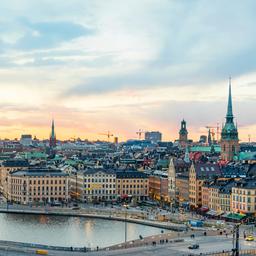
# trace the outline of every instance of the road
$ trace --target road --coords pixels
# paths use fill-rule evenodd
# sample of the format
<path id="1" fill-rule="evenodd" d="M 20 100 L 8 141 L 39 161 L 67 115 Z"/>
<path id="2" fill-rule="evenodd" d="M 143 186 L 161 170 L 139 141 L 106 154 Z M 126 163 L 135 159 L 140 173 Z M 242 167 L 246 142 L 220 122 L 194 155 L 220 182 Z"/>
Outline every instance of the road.
<path id="1" fill-rule="evenodd" d="M 184 242 L 177 243 L 143 247 L 125 249 L 121 250 L 108 251 L 90 252 L 85 253 L 57 252 L 50 251 L 48 255 L 57 256 L 72 256 L 70 255 L 79 256 L 117 256 L 121 255 L 130 256 L 149 256 L 153 255 L 164 256 L 170 255 L 181 256 L 186 256 L 192 253 L 197 254 L 209 252 L 220 252 L 223 250 L 232 250 L 232 238 L 230 237 L 216 236 L 218 237 L 198 237 L 194 239 L 187 238 Z M 35 255 L 34 251 L 25 253 L 12 251 L 8 252 L 0 249 L 0 255 L 7 256 L 20 256 Z M 256 241 L 251 242 L 247 242 L 242 239 L 240 241 L 241 249 L 256 249 Z M 196 250 L 189 250 L 188 246 L 197 242 L 200 246 L 200 248 Z"/>

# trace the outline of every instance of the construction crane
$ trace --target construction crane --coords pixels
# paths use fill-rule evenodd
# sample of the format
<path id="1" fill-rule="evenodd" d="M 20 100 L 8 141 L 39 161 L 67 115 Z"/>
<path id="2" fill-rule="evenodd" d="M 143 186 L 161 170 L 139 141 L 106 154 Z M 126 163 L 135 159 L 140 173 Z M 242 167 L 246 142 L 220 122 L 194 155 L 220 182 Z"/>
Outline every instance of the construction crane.
<path id="1" fill-rule="evenodd" d="M 139 129 L 140 130 L 135 133 L 139 136 L 139 140 L 141 140 L 141 135 L 145 133 L 143 130 Z"/>
<path id="2" fill-rule="evenodd" d="M 110 132 L 109 130 L 107 133 L 100 133 L 100 135 L 104 135 L 107 136 L 108 140 L 109 143 L 110 137 L 115 136 L 111 133 Z"/>
<path id="3" fill-rule="evenodd" d="M 206 126 L 205 128 L 209 129 L 212 137 L 213 141 L 215 140 L 215 134 L 217 134 L 217 143 L 219 140 L 219 133 L 220 135 L 219 128 L 219 123 L 217 123 L 217 126 Z M 215 131 L 216 129 L 216 133 Z"/>

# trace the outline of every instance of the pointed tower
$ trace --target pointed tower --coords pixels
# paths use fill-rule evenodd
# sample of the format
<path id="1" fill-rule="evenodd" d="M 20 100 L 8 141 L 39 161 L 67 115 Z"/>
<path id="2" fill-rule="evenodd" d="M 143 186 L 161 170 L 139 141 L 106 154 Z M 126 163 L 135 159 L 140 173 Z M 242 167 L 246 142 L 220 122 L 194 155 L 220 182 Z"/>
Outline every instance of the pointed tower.
<path id="1" fill-rule="evenodd" d="M 237 128 L 234 123 L 234 119 L 232 105 L 231 81 L 231 77 L 229 80 L 229 87 L 228 104 L 227 108 L 226 121 L 221 133 L 221 159 L 227 161 L 233 161 L 235 156 L 237 156 L 239 152 L 239 144 L 238 133 Z"/>
<path id="2" fill-rule="evenodd" d="M 211 131 L 209 128 L 208 135 L 208 145 L 211 146 L 212 144 Z"/>
<path id="3" fill-rule="evenodd" d="M 54 120 L 52 120 L 52 124 L 50 137 L 49 144 L 50 148 L 55 148 L 56 146 L 56 138 L 55 131 Z"/>

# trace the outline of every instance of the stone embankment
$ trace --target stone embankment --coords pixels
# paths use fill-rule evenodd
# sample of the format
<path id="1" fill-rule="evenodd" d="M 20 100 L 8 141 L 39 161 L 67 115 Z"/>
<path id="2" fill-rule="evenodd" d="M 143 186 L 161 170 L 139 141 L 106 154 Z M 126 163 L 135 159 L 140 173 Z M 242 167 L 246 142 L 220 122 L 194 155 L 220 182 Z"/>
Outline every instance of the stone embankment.
<path id="1" fill-rule="evenodd" d="M 96 210 L 98 209 L 89 209 L 83 208 L 79 210 L 73 210 L 69 208 L 24 208 L 22 209 L 16 209 L 10 208 L 8 209 L 4 208 L 0 208 L 0 213 L 28 214 L 39 215 L 65 216 L 72 217 L 100 218 L 103 219 L 119 221 L 125 221 L 138 224 L 161 228 L 176 231 L 182 231 L 187 230 L 186 225 L 181 224 L 177 224 L 169 222 L 163 222 L 148 220 L 143 217 L 139 212 L 129 212 L 127 213 L 123 211 L 107 211 L 102 209 Z"/>

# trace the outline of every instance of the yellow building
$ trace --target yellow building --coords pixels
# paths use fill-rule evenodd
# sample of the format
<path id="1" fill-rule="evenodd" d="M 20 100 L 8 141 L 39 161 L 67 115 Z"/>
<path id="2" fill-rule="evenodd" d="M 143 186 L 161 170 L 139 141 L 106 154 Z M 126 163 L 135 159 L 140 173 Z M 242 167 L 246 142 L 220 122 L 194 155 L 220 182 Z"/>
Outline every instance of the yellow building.
<path id="1" fill-rule="evenodd" d="M 118 170 L 116 173 L 116 185 L 117 197 L 122 198 L 129 197 L 129 196 L 140 200 L 148 199 L 147 198 L 149 194 L 149 179 L 147 175 L 145 173 L 134 170 Z"/>
<path id="2" fill-rule="evenodd" d="M 27 169 L 29 165 L 29 164 L 27 161 L 23 160 L 7 160 L 3 162 L 0 167 L 0 193 L 1 191 L 6 198 L 7 194 L 7 178 L 8 174 L 14 171 L 18 170 Z"/>
<path id="3" fill-rule="evenodd" d="M 89 169 L 78 172 L 77 179 L 75 175 L 72 176 L 72 192 L 78 193 L 78 198 L 82 201 L 110 201 L 116 199 L 116 175 L 114 171 L 110 170 L 100 169 L 102 168 L 94 169 Z"/>
<path id="4" fill-rule="evenodd" d="M 232 194 L 231 211 L 233 212 L 237 212 L 247 214 L 255 214 L 256 212 L 256 180 L 251 179 L 249 180 L 238 181 L 235 187 L 232 188 Z"/>
<path id="5" fill-rule="evenodd" d="M 12 201 L 17 203 L 26 204 L 36 202 L 44 203 L 51 202 L 67 202 L 69 197 L 68 196 L 68 175 L 59 170 L 53 169 L 32 168 L 32 169 L 19 170 L 9 173 L 7 177 L 7 184 L 8 182 L 7 191 L 7 197 L 8 201 Z"/>

